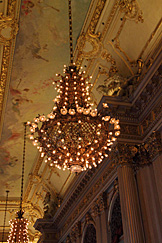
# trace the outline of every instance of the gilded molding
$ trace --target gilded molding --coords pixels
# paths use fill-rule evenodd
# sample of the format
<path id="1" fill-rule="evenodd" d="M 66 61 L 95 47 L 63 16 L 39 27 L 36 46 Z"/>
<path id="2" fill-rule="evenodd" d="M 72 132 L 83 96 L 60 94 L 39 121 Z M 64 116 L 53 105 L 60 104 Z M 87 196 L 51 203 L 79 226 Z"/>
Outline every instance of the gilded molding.
<path id="1" fill-rule="evenodd" d="M 142 57 L 144 53 L 151 41 L 154 37 L 155 35 L 162 23 L 162 18 L 161 18 L 158 23 L 157 25 L 151 34 L 145 45 L 142 50 L 139 56 L 140 59 Z"/>
<path id="2" fill-rule="evenodd" d="M 0 14 L 0 44 L 3 45 L 8 45 L 11 40 L 14 39 L 18 32 L 18 25 L 17 20 L 13 19 L 15 18 L 10 16 L 4 16 L 1 12 Z M 8 36 L 5 36 L 5 33 L 2 32 L 6 31 L 8 32 Z"/>
<path id="3" fill-rule="evenodd" d="M 115 4 L 114 4 L 110 14 L 106 23 L 103 31 L 100 39 L 102 40 L 107 32 L 107 31 L 114 16 L 116 11 L 117 10 L 119 6 L 119 2 L 117 1 L 115 1 Z"/>
<path id="4" fill-rule="evenodd" d="M 101 15 L 104 8 L 105 4 L 107 0 L 98 0 L 97 4 L 95 9 L 90 23 L 87 30 L 86 35 L 84 32 L 79 38 L 77 44 L 78 54 L 76 60 L 76 65 L 79 66 L 81 65 L 83 57 L 84 58 L 90 58 L 97 57 L 100 52 L 101 46 L 101 41 L 99 40 L 101 36 L 101 32 L 95 33 L 95 30 Z M 93 50 L 88 52 L 84 52 L 83 49 L 85 45 L 86 41 L 90 42 L 93 48 Z"/>
<path id="5" fill-rule="evenodd" d="M 77 44 L 78 54 L 77 65 L 79 65 L 79 59 L 80 61 L 84 58 L 86 58 L 90 59 L 98 57 L 101 51 L 102 45 L 102 44 L 98 38 L 97 36 L 93 35 L 89 35 L 89 33 L 85 34 L 84 32 L 79 38 Z M 90 43 L 91 47 L 92 45 L 92 50 L 90 51 L 83 50 L 85 49 L 86 42 Z"/>
<path id="6" fill-rule="evenodd" d="M 15 16 L 16 9 L 16 5 L 18 1 L 16 0 L 8 0 L 7 13 L 8 16 Z"/>
<path id="7" fill-rule="evenodd" d="M 3 51 L 2 63 L 1 68 L 0 85 L 0 116 L 2 112 L 2 111 L 4 96 L 5 90 L 7 79 L 8 70 L 10 58 L 10 54 L 11 44 L 12 43 L 8 42 L 7 45 L 4 46 Z"/>
<path id="8" fill-rule="evenodd" d="M 136 20 L 134 21 L 143 23 L 144 20 L 142 15 L 143 15 L 142 11 L 140 10 L 138 5 L 136 1 L 137 0 L 120 0 L 119 3 L 120 11 L 125 13 L 125 17 L 130 20 Z"/>
<path id="9" fill-rule="evenodd" d="M 24 202 L 23 204 L 23 208 L 24 208 L 26 213 L 30 213 L 28 214 L 32 217 L 38 218 L 42 218 L 43 216 L 43 210 L 37 205 L 30 202 Z"/>
<path id="10" fill-rule="evenodd" d="M 2 114 L 2 112 L 4 99 L 6 83 L 7 83 L 7 79 L 9 71 L 9 65 L 12 55 L 11 48 L 12 50 L 13 41 L 15 41 L 15 38 L 18 32 L 18 21 L 16 18 L 16 5 L 17 1 L 15 0 L 11 0 L 8 2 L 7 11 L 7 16 L 4 16 L 1 12 L 0 17 L 0 45 L 4 45 L 3 46 L 2 65 L 1 66 L 0 87 L 0 118 Z M 5 32 L 8 28 L 9 36 L 6 36 L 6 34 L 4 31 L 5 29 Z"/>
<path id="11" fill-rule="evenodd" d="M 99 38 L 101 34 L 102 33 L 99 33 L 95 34 L 95 30 L 97 25 L 102 12 L 104 8 L 105 4 L 107 0 L 98 0 L 97 5 L 93 14 L 93 16 L 91 20 L 90 24 L 88 28 L 88 31 L 89 35 L 96 38 L 96 37 Z"/>
<path id="12" fill-rule="evenodd" d="M 101 58 L 106 60 L 106 61 L 111 63 L 116 70 L 117 73 L 117 68 L 115 59 L 114 59 L 110 53 L 107 53 L 109 52 L 105 49 L 103 49 L 101 54 Z"/>

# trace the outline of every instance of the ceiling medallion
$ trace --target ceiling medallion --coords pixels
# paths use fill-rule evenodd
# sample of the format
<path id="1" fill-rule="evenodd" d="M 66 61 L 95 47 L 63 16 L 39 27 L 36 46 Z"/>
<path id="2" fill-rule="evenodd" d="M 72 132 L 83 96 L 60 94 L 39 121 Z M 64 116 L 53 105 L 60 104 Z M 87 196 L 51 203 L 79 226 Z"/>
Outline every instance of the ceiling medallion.
<path id="1" fill-rule="evenodd" d="M 45 115 L 38 115 L 33 122 L 27 122 L 30 128 L 30 138 L 41 154 L 41 157 L 46 157 L 45 162 L 60 169 L 69 169 L 73 172 L 79 172 L 95 167 L 102 162 L 105 157 L 107 157 L 112 145 L 116 141 L 116 137 L 120 134 L 120 130 L 119 121 L 112 117 L 108 106 L 105 102 L 101 110 L 93 109 L 93 104 L 91 103 L 90 92 L 90 77 L 85 77 L 84 72 L 79 70 L 73 62 L 72 23 L 71 8 L 71 0 L 68 0 L 69 4 L 69 31 L 70 53 L 70 66 L 64 69 L 65 76 L 56 74 L 60 80 L 55 81 L 56 86 L 59 93 L 54 100 L 55 104 L 51 113 L 48 114 L 46 119 Z"/>

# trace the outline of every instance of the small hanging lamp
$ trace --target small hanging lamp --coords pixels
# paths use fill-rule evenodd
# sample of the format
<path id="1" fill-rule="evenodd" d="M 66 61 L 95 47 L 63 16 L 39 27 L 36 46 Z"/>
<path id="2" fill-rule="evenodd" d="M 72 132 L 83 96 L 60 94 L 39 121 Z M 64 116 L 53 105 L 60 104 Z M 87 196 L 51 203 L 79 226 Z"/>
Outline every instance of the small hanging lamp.
<path id="1" fill-rule="evenodd" d="M 8 239 L 8 243 L 27 243 L 29 242 L 28 233 L 28 227 L 29 221 L 23 217 L 24 212 L 22 208 L 23 191 L 24 179 L 24 175 L 25 157 L 26 137 L 26 123 L 24 123 L 24 138 L 23 155 L 22 169 L 21 186 L 21 190 L 20 205 L 19 210 L 15 219 L 10 220 L 10 222 L 9 222 L 11 226 Z"/>

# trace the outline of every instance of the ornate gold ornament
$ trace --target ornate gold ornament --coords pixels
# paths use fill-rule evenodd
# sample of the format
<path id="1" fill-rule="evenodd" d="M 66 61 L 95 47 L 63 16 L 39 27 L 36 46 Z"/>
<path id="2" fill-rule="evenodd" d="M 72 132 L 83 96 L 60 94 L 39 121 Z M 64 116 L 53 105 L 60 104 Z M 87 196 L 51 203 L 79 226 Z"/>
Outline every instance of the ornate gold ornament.
<path id="1" fill-rule="evenodd" d="M 88 31 L 89 35 L 95 38 L 99 38 L 100 37 L 100 33 L 97 33 L 96 35 L 95 31 L 96 27 L 102 12 L 104 8 L 105 4 L 107 0 L 98 0 L 97 5 L 93 14 L 93 15 L 92 19 L 88 28 Z"/>
<path id="2" fill-rule="evenodd" d="M 90 59 L 98 57 L 101 51 L 102 45 L 100 41 L 97 36 L 88 34 L 89 33 L 85 34 L 84 33 L 79 37 L 78 41 L 78 45 L 77 47 L 79 52 L 78 54 L 80 59 L 85 58 L 86 60 L 86 58 Z"/>
<path id="3" fill-rule="evenodd" d="M 99 55 L 101 47 L 101 40 L 100 42 L 101 32 L 95 33 L 95 30 L 101 15 L 103 10 L 106 3 L 106 0 L 98 0 L 97 4 L 92 17 L 90 24 L 89 24 L 87 32 L 82 34 L 79 38 L 77 44 L 78 54 L 76 60 L 76 62 L 77 66 L 81 66 L 82 61 L 83 57 L 92 59 L 91 54 L 93 57 L 97 57 Z M 82 50 L 85 46 L 86 42 L 92 46 L 92 50 L 87 52 Z"/>
<path id="4" fill-rule="evenodd" d="M 133 167 L 134 169 L 138 169 L 141 167 L 143 167 L 151 164 L 156 156 L 160 153 L 162 152 L 161 141 L 160 133 L 158 132 L 154 132 L 144 143 L 136 145 L 120 144 L 117 145 L 117 151 L 116 151 L 118 155 L 118 164 L 122 165 L 123 166 L 125 165 Z"/>
<path id="5" fill-rule="evenodd" d="M 1 12 L 0 17 L 0 45 L 3 45 L 3 51 L 1 68 L 0 85 L 0 118 L 2 113 L 6 85 L 8 76 L 9 75 L 11 70 L 9 70 L 10 65 L 10 61 L 13 54 L 13 45 L 15 42 L 15 38 L 18 32 L 18 12 L 16 17 L 16 6 L 17 1 L 15 0 L 10 0 L 8 1 L 7 10 L 7 16 L 4 16 Z"/>
<path id="6" fill-rule="evenodd" d="M 0 13 L 0 44 L 5 45 L 16 36 L 18 32 L 18 25 L 17 20 L 14 19 L 14 17 L 8 16 L 4 16 L 3 13 Z"/>
<path id="7" fill-rule="evenodd" d="M 120 0 L 119 2 L 120 10 L 125 13 L 125 17 L 130 20 L 135 20 L 137 22 L 143 22 L 144 20 L 142 14 L 143 14 L 141 10 L 140 10 L 138 5 L 136 1 L 137 0 Z"/>

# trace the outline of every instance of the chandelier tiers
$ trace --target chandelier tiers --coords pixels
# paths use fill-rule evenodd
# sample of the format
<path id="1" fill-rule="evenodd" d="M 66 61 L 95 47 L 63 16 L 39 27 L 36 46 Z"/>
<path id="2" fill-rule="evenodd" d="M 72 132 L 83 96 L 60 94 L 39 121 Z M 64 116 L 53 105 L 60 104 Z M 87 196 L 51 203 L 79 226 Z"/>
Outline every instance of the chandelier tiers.
<path id="1" fill-rule="evenodd" d="M 73 172 L 80 172 L 84 170 L 89 169 L 100 164 L 104 157 L 108 157 L 108 153 L 111 149 L 111 147 L 116 138 L 120 133 L 119 120 L 112 118 L 107 104 L 103 104 L 103 109 L 97 113 L 97 109 L 93 109 L 93 104 L 91 103 L 90 90 L 91 83 L 89 81 L 90 77 L 84 77 L 84 72 L 78 70 L 76 66 L 73 62 L 73 52 L 72 29 L 72 21 L 71 0 L 68 0 L 69 26 L 70 61 L 70 67 L 65 67 L 64 71 L 65 75 L 56 75 L 60 79 L 52 83 L 56 84 L 56 88 L 59 94 L 57 96 L 54 100 L 55 104 L 51 113 L 46 118 L 44 115 L 35 117 L 33 122 L 27 122 L 30 128 L 30 139 L 33 140 L 33 144 L 41 153 L 41 157 L 46 157 L 45 162 L 60 169 L 69 169 Z"/>
<path id="2" fill-rule="evenodd" d="M 97 112 L 97 109 L 93 109 L 93 105 L 90 99 L 89 92 L 91 84 L 89 81 L 90 78 L 83 77 L 83 72 L 79 71 L 75 65 L 71 65 L 65 69 L 65 76 L 57 75 L 60 79 L 54 82 L 57 86 L 57 90 L 59 93 L 54 100 L 55 104 L 51 113 L 47 115 L 48 119 L 44 115 L 35 117 L 34 122 L 27 122 L 30 128 L 31 135 L 29 139 L 33 140 L 33 144 L 41 153 L 41 157 L 47 156 L 45 162 L 50 163 L 50 166 L 54 166 L 60 169 L 69 169 L 73 172 L 78 172 L 95 167 L 106 157 L 107 157 L 113 143 L 120 132 L 119 120 L 111 117 L 110 111 L 108 106 L 105 102 L 101 111 Z"/>

